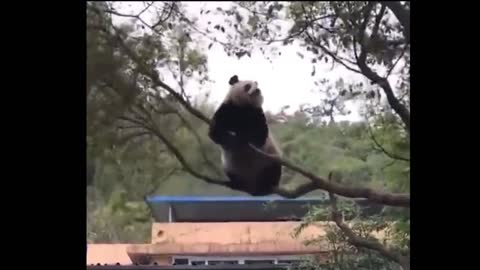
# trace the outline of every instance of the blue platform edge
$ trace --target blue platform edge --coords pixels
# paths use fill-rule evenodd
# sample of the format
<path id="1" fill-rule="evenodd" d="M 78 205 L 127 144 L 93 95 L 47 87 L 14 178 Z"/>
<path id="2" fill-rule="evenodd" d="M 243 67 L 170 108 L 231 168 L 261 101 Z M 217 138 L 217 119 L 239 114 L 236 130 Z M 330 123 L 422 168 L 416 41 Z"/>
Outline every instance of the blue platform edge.
<path id="1" fill-rule="evenodd" d="M 251 196 L 151 196 L 146 198 L 146 201 L 150 203 L 171 202 L 247 202 L 263 202 L 280 201 L 299 202 L 306 201 L 304 202 L 313 201 L 325 201 L 325 197 L 306 197 L 291 199 L 285 198 L 278 196 L 253 197 Z"/>

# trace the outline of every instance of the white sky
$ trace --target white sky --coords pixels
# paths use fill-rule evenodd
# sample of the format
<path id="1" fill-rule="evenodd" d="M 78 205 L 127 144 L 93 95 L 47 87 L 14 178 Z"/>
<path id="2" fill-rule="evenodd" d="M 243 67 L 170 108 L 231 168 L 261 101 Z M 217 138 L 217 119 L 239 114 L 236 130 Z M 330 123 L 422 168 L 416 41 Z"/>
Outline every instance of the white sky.
<path id="1" fill-rule="evenodd" d="M 278 45 L 281 56 L 272 57 L 272 63 L 258 51 L 252 53 L 251 58 L 245 56 L 240 59 L 236 57 L 227 55 L 220 44 L 214 44 L 210 51 L 206 48 L 211 42 L 201 35 L 193 37 L 196 45 L 207 55 L 209 78 L 214 81 L 201 87 L 198 83 L 190 83 L 186 85 L 186 89 L 189 94 L 196 95 L 209 92 L 211 101 L 217 104 L 222 100 L 229 88 L 228 81 L 231 76 L 238 75 L 240 79 L 257 80 L 264 96 L 264 109 L 277 113 L 284 105 L 289 105 L 291 109 L 285 112 L 292 112 L 302 104 L 317 105 L 322 97 L 317 86 L 313 83 L 322 78 L 326 78 L 333 82 L 342 77 L 345 82 L 354 81 L 365 81 L 363 76 L 350 71 L 338 64 L 332 69 L 332 64 L 319 61 L 316 65 L 316 75 L 311 77 L 312 65 L 309 56 L 302 60 L 296 52 L 307 54 L 298 44 L 287 46 Z M 227 8 L 233 4 L 230 2 L 184 2 L 189 18 L 200 16 L 200 8 L 215 10 L 218 6 Z M 117 11 L 126 14 L 138 14 L 144 7 L 143 2 L 117 2 Z M 224 18 L 220 16 L 215 16 L 213 11 L 208 14 L 203 13 L 197 22 L 200 29 L 205 29 L 209 20 L 214 26 L 216 21 L 220 22 Z M 360 121 L 362 117 L 358 114 L 359 106 L 352 103 L 347 103 L 347 108 L 353 112 L 347 116 L 335 116 L 336 120 Z M 148 23 L 153 22 L 152 13 L 146 12 L 140 17 Z M 132 19 L 114 16 L 115 23 L 120 23 Z M 172 87 L 177 85 L 173 78 L 164 78 Z M 389 80 L 394 87 L 398 77 L 392 74 Z M 218 36 L 219 41 L 222 36 Z"/>

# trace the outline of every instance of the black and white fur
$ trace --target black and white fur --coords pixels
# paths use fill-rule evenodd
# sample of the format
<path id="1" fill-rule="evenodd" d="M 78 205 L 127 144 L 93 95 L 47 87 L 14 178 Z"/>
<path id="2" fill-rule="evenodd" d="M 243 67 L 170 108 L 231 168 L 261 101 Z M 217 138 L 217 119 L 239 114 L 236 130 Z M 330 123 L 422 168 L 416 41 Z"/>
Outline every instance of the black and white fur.
<path id="1" fill-rule="evenodd" d="M 222 147 L 222 166 L 230 181 L 229 186 L 233 189 L 244 191 L 254 196 L 265 196 L 273 193 L 273 189 L 279 185 L 282 172 L 282 165 L 256 152 L 248 144 L 252 144 L 266 153 L 276 156 L 282 156 L 269 131 L 266 118 L 262 108 L 263 102 L 263 97 L 256 81 L 240 81 L 236 75 L 228 80 L 231 87 L 226 97 L 213 116 L 209 132 L 209 136 L 214 142 Z"/>

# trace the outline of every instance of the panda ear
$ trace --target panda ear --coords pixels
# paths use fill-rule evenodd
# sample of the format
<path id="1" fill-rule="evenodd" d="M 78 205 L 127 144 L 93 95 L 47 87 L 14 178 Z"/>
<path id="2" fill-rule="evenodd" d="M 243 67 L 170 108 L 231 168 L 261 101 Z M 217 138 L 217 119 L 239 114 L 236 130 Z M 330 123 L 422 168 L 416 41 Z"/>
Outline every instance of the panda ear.
<path id="1" fill-rule="evenodd" d="M 235 75 L 231 77 L 229 81 L 229 84 L 232 85 L 239 82 L 238 76 L 236 75 Z"/>

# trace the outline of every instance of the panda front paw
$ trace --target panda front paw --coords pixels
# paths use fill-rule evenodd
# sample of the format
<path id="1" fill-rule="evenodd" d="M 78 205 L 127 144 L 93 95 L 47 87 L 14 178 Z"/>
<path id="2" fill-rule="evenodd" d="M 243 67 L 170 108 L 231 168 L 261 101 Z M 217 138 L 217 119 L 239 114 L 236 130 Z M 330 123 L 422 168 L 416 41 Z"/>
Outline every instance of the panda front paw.
<path id="1" fill-rule="evenodd" d="M 237 134 L 238 133 L 230 132 L 230 131 L 226 134 L 225 139 L 225 146 L 230 149 L 238 149 L 238 148 L 246 145 L 247 141 Z"/>

